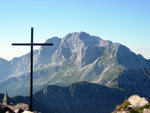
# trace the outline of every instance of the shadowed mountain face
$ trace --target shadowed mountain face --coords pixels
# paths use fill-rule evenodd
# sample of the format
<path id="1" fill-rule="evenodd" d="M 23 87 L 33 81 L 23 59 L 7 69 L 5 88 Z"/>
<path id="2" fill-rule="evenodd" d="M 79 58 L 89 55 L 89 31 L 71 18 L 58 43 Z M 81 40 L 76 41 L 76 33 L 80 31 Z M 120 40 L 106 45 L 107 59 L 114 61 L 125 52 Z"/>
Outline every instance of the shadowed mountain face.
<path id="1" fill-rule="evenodd" d="M 10 71 L 8 71 L 10 68 L 9 62 L 8 61 L 1 58 L 0 59 L 0 81 L 6 78 L 10 75 Z M 6 70 L 7 70 L 7 71 L 6 72 Z"/>
<path id="2" fill-rule="evenodd" d="M 33 104 L 34 106 L 34 110 L 44 113 L 54 113 L 109 113 L 114 110 L 115 106 L 116 105 L 122 103 L 125 98 L 125 94 L 123 92 L 116 89 L 103 86 L 102 85 L 94 84 L 86 82 L 78 82 L 80 83 L 76 83 L 69 85 L 71 86 L 65 87 L 55 86 L 51 86 L 51 85 L 44 88 L 40 91 L 34 94 L 34 100 Z M 11 102 L 15 104 L 20 103 L 27 103 L 27 105 L 29 101 L 29 97 L 25 97 L 20 96 L 12 98 L 11 97 Z"/>
<path id="3" fill-rule="evenodd" d="M 96 84 L 93 84 L 85 82 L 80 82 L 82 83 L 78 83 L 72 84 L 68 87 L 50 86 L 47 87 L 42 90 L 44 91 L 41 91 L 35 94 L 35 98 L 39 100 L 41 102 L 46 106 L 51 108 L 52 110 L 57 112 L 58 113 L 108 113 L 114 109 L 115 105 L 123 101 L 125 96 L 124 93 L 118 90 L 109 88 L 107 87 Z"/>
<path id="4" fill-rule="evenodd" d="M 141 92 L 144 96 L 148 95 L 146 90 L 149 89 L 149 85 L 147 85 L 150 80 L 150 71 L 142 71 L 150 69 L 150 61 L 145 59 L 141 55 L 137 55 L 131 51 L 126 47 L 118 43 L 113 43 L 109 41 L 103 40 L 100 37 L 92 36 L 84 32 L 74 32 L 69 34 L 63 38 L 54 37 L 47 40 L 46 42 L 51 42 L 55 45 L 51 47 L 42 47 L 38 50 L 34 51 L 34 92 L 39 91 L 43 87 L 47 85 L 51 85 L 55 84 L 63 86 L 67 86 L 75 82 L 86 81 L 93 83 L 102 84 L 110 87 L 114 87 L 127 90 L 131 84 L 133 88 L 133 83 L 141 80 L 145 80 L 148 82 L 144 82 L 142 86 L 138 85 L 142 90 L 137 92 L 140 96 Z M 29 83 L 30 79 L 29 72 L 30 67 L 29 54 L 25 55 L 14 59 L 10 61 L 6 61 L 0 62 L 0 78 L 2 78 L 0 82 L 0 86 L 1 92 L 9 91 L 8 92 L 11 96 L 17 95 L 29 95 Z M 126 82 L 131 82 L 125 86 L 120 84 L 126 84 Z M 130 76 L 134 76 L 132 81 L 130 80 Z M 138 90 L 137 87 L 133 89 Z M 134 70 L 132 71 L 126 71 L 127 70 Z M 4 66 L 5 68 L 1 70 Z M 26 90 L 26 92 L 23 91 Z"/>
<path id="5" fill-rule="evenodd" d="M 118 84 L 116 86 L 121 89 L 124 89 L 125 92 L 128 92 L 129 95 L 136 94 L 140 95 L 141 97 L 145 97 L 150 98 L 150 79 L 149 81 L 150 77 L 150 69 L 147 69 L 144 68 L 140 69 L 127 69 L 122 72 L 119 77 L 114 80 L 114 82 L 117 82 Z"/>

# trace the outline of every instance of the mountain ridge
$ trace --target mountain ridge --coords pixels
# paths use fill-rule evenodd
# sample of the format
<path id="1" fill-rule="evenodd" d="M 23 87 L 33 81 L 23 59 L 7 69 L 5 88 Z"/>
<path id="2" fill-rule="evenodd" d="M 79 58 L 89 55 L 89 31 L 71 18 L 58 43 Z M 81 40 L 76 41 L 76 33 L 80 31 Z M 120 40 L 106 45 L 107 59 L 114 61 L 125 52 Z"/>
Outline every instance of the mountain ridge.
<path id="1" fill-rule="evenodd" d="M 45 87 L 40 91 L 39 91 L 33 95 L 33 109 L 39 112 L 46 113 L 50 112 L 51 110 L 51 113 L 92 113 L 90 112 L 99 113 L 107 113 L 113 111 L 115 107 L 115 105 L 120 104 L 122 103 L 126 96 L 123 91 L 120 91 L 114 88 L 111 88 L 97 84 L 89 83 L 85 81 L 84 82 L 80 82 L 74 83 L 69 86 L 64 87 L 62 86 L 58 86 L 50 85 Z M 13 104 L 24 103 L 29 104 L 30 97 L 17 96 L 15 97 L 13 97 L 10 99 Z M 0 101 L 2 100 L 1 93 L 0 95 Z"/>
<path id="2" fill-rule="evenodd" d="M 54 37 L 45 41 L 54 43 L 54 46 L 50 47 L 42 47 L 38 50 L 34 51 L 34 85 L 36 91 L 40 90 L 43 86 L 50 85 L 58 85 L 67 86 L 75 82 L 86 81 L 93 83 L 101 84 L 106 86 L 113 87 L 119 83 L 117 79 L 118 79 L 121 73 L 126 69 L 134 69 L 138 72 L 141 68 L 145 68 L 150 69 L 150 62 L 143 57 L 132 52 L 130 49 L 123 45 L 118 43 L 114 43 L 110 41 L 103 40 L 99 37 L 90 35 L 84 32 L 73 32 L 75 33 L 70 33 L 63 38 Z M 2 92 L 5 92 L 7 90 L 11 91 L 11 95 L 16 95 L 15 92 L 22 88 L 29 89 L 29 80 L 30 78 L 29 73 L 30 65 L 29 67 L 30 62 L 29 53 L 21 57 L 9 61 L 10 70 L 10 74 L 6 75 L 10 78 L 3 80 L 0 84 L 4 84 L 5 83 L 9 85 L 0 87 Z M 150 75 L 149 71 L 144 71 L 147 73 L 143 73 L 142 78 L 146 77 L 147 80 L 150 81 L 149 75 Z M 15 76 L 16 82 L 10 80 Z M 150 87 L 145 82 L 145 84 L 146 89 Z M 7 72 L 5 71 L 1 73 L 0 77 Z M 14 86 L 14 91 L 11 90 L 11 86 Z M 135 77 L 139 75 L 134 71 Z M 125 74 L 131 74 L 132 72 Z M 137 81 L 134 80 L 129 82 Z"/>

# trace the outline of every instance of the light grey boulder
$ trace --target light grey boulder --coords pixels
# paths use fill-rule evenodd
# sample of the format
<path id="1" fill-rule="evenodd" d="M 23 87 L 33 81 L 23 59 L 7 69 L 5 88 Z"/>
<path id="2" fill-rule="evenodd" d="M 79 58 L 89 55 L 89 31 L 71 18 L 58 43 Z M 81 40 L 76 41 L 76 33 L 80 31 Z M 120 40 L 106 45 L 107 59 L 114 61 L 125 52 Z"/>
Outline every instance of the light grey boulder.
<path id="1" fill-rule="evenodd" d="M 137 95 L 134 95 L 128 98 L 128 102 L 134 107 L 132 108 L 138 107 L 142 107 L 148 104 L 148 101 L 144 98 L 142 98 Z"/>

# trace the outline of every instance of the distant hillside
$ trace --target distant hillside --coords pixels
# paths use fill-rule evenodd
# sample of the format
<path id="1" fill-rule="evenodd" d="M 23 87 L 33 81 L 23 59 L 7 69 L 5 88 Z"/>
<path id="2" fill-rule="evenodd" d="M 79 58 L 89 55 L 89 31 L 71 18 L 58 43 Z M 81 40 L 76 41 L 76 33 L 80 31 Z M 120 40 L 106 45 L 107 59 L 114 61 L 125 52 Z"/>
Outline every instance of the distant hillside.
<path id="1" fill-rule="evenodd" d="M 40 111 L 43 113 L 109 113 L 114 110 L 114 109 L 117 104 L 121 104 L 125 98 L 125 96 L 124 92 L 119 91 L 119 90 L 96 84 L 89 83 L 85 82 L 78 82 L 80 83 L 76 83 L 72 84 L 68 87 L 53 86 L 51 85 L 44 88 L 43 89 L 42 91 L 37 92 L 34 96 L 34 108 L 36 111 Z M 18 97 L 14 97 L 10 100 L 15 104 L 20 103 L 27 103 L 27 105 L 29 101 L 29 97 L 17 96 Z"/>

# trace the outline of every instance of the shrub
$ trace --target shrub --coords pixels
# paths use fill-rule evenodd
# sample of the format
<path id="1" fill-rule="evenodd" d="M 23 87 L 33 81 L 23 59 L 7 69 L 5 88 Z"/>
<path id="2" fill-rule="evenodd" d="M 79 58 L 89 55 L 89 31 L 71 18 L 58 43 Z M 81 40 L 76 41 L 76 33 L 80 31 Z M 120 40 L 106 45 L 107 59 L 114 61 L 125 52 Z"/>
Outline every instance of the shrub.
<path id="1" fill-rule="evenodd" d="M 131 104 L 127 101 L 129 100 L 125 100 L 121 105 L 117 105 L 115 109 L 115 111 L 118 111 L 122 109 L 122 110 L 126 110 L 128 107 L 127 106 Z"/>

